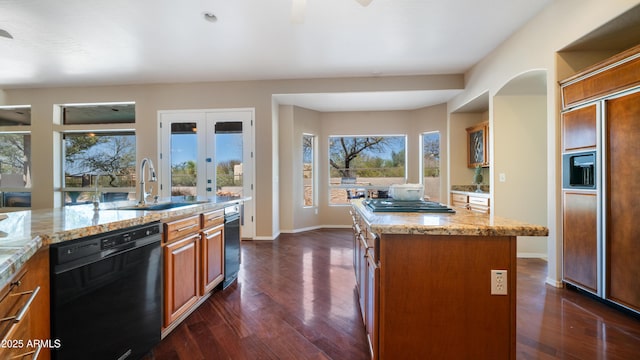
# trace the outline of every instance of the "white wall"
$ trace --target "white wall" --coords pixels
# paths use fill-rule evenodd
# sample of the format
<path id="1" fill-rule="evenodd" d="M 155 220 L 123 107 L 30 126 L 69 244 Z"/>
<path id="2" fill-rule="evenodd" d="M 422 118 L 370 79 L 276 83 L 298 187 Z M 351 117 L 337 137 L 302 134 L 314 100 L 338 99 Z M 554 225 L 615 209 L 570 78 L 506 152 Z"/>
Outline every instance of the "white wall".
<path id="1" fill-rule="evenodd" d="M 557 62 L 565 60 L 557 57 L 556 52 L 638 4 L 638 0 L 560 0 L 553 2 L 539 14 L 465 74 L 465 91 L 448 103 L 449 109 L 454 111 L 488 90 L 492 100 L 502 86 L 518 75 L 533 70 L 545 70 L 547 74 L 547 99 L 545 119 L 547 123 L 546 141 L 547 147 L 547 190 L 546 199 L 548 211 L 547 224 L 550 230 L 550 235 L 547 240 L 548 248 L 548 275 L 547 282 L 557 286 L 561 285 L 561 236 L 559 227 L 560 219 L 560 195 L 557 190 L 560 186 L 558 117 L 559 111 L 559 88 L 557 84 L 560 79 L 556 68 Z M 562 77 L 567 76 L 566 70 L 571 66 L 563 65 Z M 525 170 L 519 168 L 509 172 Z M 493 108 L 489 108 L 492 117 Z"/>
<path id="2" fill-rule="evenodd" d="M 547 225 L 547 204 L 546 200 L 547 182 L 546 105 L 546 95 L 512 96 L 494 96 L 493 107 L 494 154 L 492 192 L 493 199 L 492 210 L 495 215 L 534 224 Z M 547 257 L 547 246 L 546 239 L 541 237 L 518 237 L 517 252 L 519 257 Z M 506 182 L 499 182 L 500 173 L 505 174 Z"/>
<path id="3" fill-rule="evenodd" d="M 439 202 L 448 203 L 449 193 L 448 181 L 450 170 L 448 166 L 449 162 L 449 154 L 447 145 L 450 134 L 449 133 L 447 123 L 447 108 L 446 103 L 434 106 L 428 107 L 416 110 L 411 112 L 411 119 L 409 135 L 410 140 L 409 145 L 408 163 L 412 165 L 408 168 L 408 181 L 412 183 L 416 183 L 420 182 L 421 173 L 420 164 L 420 136 L 424 133 L 436 131 L 440 133 L 440 177 Z"/>
<path id="4" fill-rule="evenodd" d="M 54 123 L 53 109 L 55 104 L 136 101 L 137 158 L 149 157 L 157 161 L 157 111 L 162 110 L 234 108 L 255 108 L 255 147 L 256 181 L 254 188 L 256 239 L 273 239 L 280 233 L 279 134 L 279 106 L 273 99 L 273 94 L 411 90 L 462 89 L 463 77 L 459 75 L 422 76 L 286 80 L 264 81 L 192 83 L 186 84 L 160 84 L 90 87 L 71 87 L 28 89 L 4 89 L 4 98 L 1 103 L 8 105 L 32 105 L 32 142 L 39 145 L 32 150 L 33 171 L 32 208 L 50 208 L 55 205 L 53 190 L 60 186 L 60 179 L 55 170 L 54 164 L 59 163 L 59 156 L 51 151 L 54 147 L 54 130 L 59 129 Z"/>
<path id="5" fill-rule="evenodd" d="M 449 148 L 450 162 L 449 166 L 450 170 L 450 185 L 446 188 L 450 189 L 452 185 L 471 185 L 473 180 L 474 170 L 467 167 L 467 135 L 466 128 L 487 120 L 487 112 L 479 113 L 452 113 L 449 117 Z M 483 179 L 483 183 L 488 183 L 488 176 Z M 483 177 L 487 174 L 483 173 Z"/>

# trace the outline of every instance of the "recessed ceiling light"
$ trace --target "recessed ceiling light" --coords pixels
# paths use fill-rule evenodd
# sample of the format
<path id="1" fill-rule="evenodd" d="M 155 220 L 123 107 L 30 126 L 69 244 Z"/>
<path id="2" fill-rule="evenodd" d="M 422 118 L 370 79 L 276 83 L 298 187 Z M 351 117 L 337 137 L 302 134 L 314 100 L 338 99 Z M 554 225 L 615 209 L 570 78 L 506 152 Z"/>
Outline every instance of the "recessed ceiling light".
<path id="1" fill-rule="evenodd" d="M 210 12 L 204 12 L 203 15 L 205 20 L 211 22 L 216 22 L 218 19 L 215 14 L 214 14 Z"/>

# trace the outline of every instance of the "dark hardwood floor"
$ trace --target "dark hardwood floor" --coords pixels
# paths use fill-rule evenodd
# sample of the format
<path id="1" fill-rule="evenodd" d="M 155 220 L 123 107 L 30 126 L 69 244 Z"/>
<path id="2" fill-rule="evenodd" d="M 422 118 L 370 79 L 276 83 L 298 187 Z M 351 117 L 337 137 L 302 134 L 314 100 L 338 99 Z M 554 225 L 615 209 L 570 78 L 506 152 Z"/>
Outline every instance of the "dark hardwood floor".
<path id="1" fill-rule="evenodd" d="M 355 281 L 352 264 L 352 237 L 350 229 L 312 231 L 293 235 L 283 235 L 274 242 L 243 241 L 242 262 L 238 283 L 215 294 L 160 343 L 145 359 L 368 359 L 368 346 L 354 291 Z M 640 320 L 619 311 L 575 291 L 545 286 L 546 262 L 538 259 L 518 259 L 517 359 L 640 359 Z"/>

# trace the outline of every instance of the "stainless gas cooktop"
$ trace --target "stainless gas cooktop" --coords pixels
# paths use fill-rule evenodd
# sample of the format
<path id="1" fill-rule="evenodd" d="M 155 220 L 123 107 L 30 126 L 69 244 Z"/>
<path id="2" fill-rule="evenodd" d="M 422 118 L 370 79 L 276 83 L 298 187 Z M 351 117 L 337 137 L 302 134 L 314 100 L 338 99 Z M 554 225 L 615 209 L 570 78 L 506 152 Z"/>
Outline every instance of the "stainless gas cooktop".
<path id="1" fill-rule="evenodd" d="M 374 212 L 413 212 L 436 213 L 454 213 L 456 211 L 442 204 L 436 202 L 420 200 L 414 201 L 405 201 L 390 199 L 368 199 L 363 201 L 363 204 L 369 209 Z"/>

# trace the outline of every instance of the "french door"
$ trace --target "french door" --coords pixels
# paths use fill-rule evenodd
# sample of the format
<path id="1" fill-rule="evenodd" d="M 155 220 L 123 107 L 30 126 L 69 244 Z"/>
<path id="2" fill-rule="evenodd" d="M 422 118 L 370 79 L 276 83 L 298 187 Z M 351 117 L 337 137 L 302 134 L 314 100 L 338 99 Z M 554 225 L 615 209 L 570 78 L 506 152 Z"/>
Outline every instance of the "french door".
<path id="1" fill-rule="evenodd" d="M 254 144 L 253 119 L 254 109 L 226 109 L 224 110 L 195 110 L 159 111 L 159 134 L 160 162 L 159 166 L 160 196 L 166 198 L 170 196 L 177 198 L 224 196 L 253 198 L 254 168 L 253 148 Z M 244 202 L 244 218 L 241 235 L 245 238 L 254 238 L 254 210 L 253 199 Z"/>

